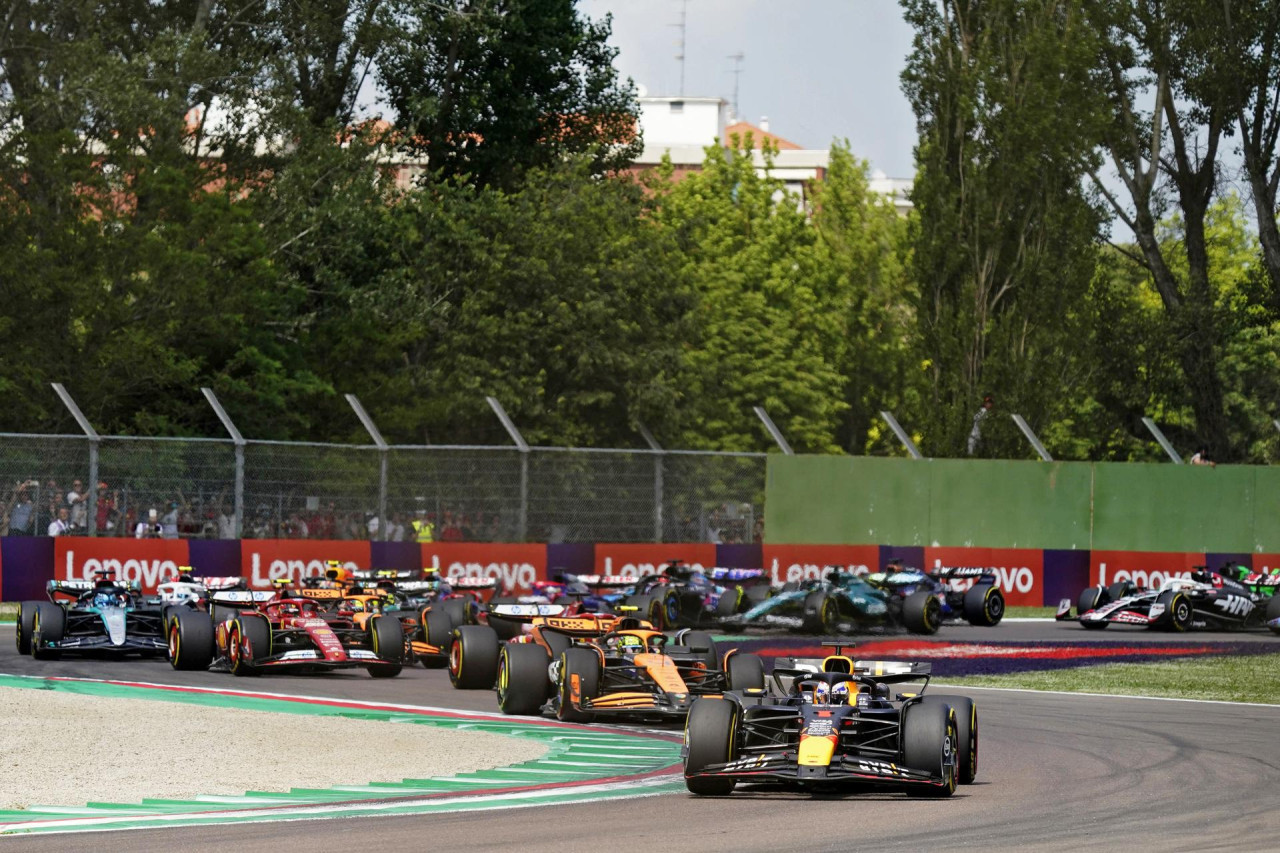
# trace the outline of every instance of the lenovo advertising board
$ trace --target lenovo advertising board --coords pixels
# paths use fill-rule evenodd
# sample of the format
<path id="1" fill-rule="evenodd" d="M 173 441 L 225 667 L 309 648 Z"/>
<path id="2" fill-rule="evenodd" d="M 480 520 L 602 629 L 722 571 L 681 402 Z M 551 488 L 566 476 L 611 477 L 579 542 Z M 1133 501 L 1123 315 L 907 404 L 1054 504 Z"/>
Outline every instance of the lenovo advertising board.
<path id="1" fill-rule="evenodd" d="M 172 578 L 179 566 L 189 565 L 189 549 L 186 540 L 58 537 L 54 541 L 54 578 L 60 580 L 96 580 L 95 573 L 101 569 L 112 570 L 117 580 L 139 583 L 145 593 L 154 593 L 156 586 Z"/>
<path id="2" fill-rule="evenodd" d="M 1007 604 L 1013 606 L 1044 606 L 1044 552 L 1040 549 L 958 548 L 926 547 L 924 570 L 929 571 L 942 567 L 978 567 L 992 569 L 996 575 L 996 585 L 1003 593 Z M 952 581 L 955 588 L 966 588 L 974 583 L 972 579 Z"/>
<path id="3" fill-rule="evenodd" d="M 269 589 L 274 581 L 287 578 L 296 584 L 308 577 L 320 577 L 324 575 L 327 562 L 331 560 L 341 561 L 347 569 L 369 568 L 371 556 L 370 543 L 366 541 L 258 540 L 241 540 L 241 574 L 248 579 L 251 587 L 259 589 Z"/>
<path id="4" fill-rule="evenodd" d="M 636 578 L 660 572 L 670 560 L 679 560 L 695 568 L 702 569 L 716 566 L 717 546 L 711 543 L 659 544 L 614 543 L 596 543 L 594 571 L 600 574 Z"/>
<path id="5" fill-rule="evenodd" d="M 449 581 L 465 578 L 482 579 L 491 578 L 496 580 L 498 593 L 526 594 L 530 592 L 534 581 L 546 579 L 547 546 L 541 544 L 471 543 L 438 542 L 421 544 L 421 566 L 437 568 Z"/>
<path id="6" fill-rule="evenodd" d="M 847 571 L 862 575 L 878 570 L 881 548 L 875 545 L 776 545 L 764 544 L 763 549 L 763 563 L 772 584 L 818 580 L 824 576 L 830 566 L 837 566 Z"/>

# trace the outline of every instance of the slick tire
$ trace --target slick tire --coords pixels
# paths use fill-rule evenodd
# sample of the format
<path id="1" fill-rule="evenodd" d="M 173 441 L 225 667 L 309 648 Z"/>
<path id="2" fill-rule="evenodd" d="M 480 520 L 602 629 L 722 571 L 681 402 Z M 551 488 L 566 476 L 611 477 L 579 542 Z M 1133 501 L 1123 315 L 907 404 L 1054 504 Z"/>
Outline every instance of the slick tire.
<path id="1" fill-rule="evenodd" d="M 402 671 L 405 646 L 403 628 L 398 618 L 390 615 L 373 615 L 368 621 L 368 638 L 372 651 L 389 663 L 369 665 L 368 670 L 370 676 L 376 678 L 389 678 L 398 676 Z"/>
<path id="2" fill-rule="evenodd" d="M 173 670 L 198 670 L 207 669 L 213 659 L 215 648 L 213 623 L 208 614 L 197 611 L 179 611 L 174 614 L 167 624 L 168 657 Z"/>
<path id="3" fill-rule="evenodd" d="M 578 685 L 577 696 L 581 698 L 593 698 L 598 694 L 601 671 L 600 659 L 594 650 L 585 648 L 575 647 L 566 650 L 561 656 L 560 663 L 559 703 L 557 709 L 557 716 L 561 721 L 585 723 L 593 720 L 593 713 L 576 708 L 573 702 L 575 679 Z"/>
<path id="4" fill-rule="evenodd" d="M 963 611 L 966 621 L 973 626 L 992 627 L 998 624 L 1002 620 L 1005 610 L 1005 600 L 1001 591 L 993 585 L 974 586 L 965 592 L 963 602 Z"/>
<path id="5" fill-rule="evenodd" d="M 735 615 L 745 609 L 744 604 L 746 600 L 744 591 L 742 587 L 728 587 L 721 595 L 715 609 L 715 616 L 722 618 Z"/>
<path id="6" fill-rule="evenodd" d="M 765 685 L 765 673 L 762 659 L 758 655 L 746 653 L 737 653 L 728 657 L 726 674 L 729 689 L 736 691 L 741 691 L 749 689 L 763 689 Z"/>
<path id="7" fill-rule="evenodd" d="M 37 607 L 32 621 L 31 648 L 32 657 L 39 660 L 58 660 L 61 656 L 59 649 L 48 648 L 46 644 L 50 642 L 59 642 L 63 639 L 65 628 L 65 612 L 63 608 L 50 602 L 36 602 Z"/>
<path id="8" fill-rule="evenodd" d="M 34 600 L 20 602 L 16 619 L 16 643 L 18 653 L 24 655 L 31 653 L 31 647 L 32 625 L 37 608 L 41 602 Z"/>
<path id="9" fill-rule="evenodd" d="M 491 627 L 466 625 L 454 628 L 449 660 L 449 675 L 453 686 L 458 689 L 492 689 L 496 683 L 500 645 L 499 638 Z"/>
<path id="10" fill-rule="evenodd" d="M 942 778 L 942 784 L 913 786 L 907 791 L 911 796 L 932 797 L 950 797 L 955 791 L 957 783 L 956 746 L 958 739 L 958 728 L 955 710 L 946 702 L 921 702 L 907 706 L 904 712 L 902 730 L 903 757 L 902 762 L 905 767 L 926 772 Z"/>
<path id="11" fill-rule="evenodd" d="M 421 624 L 425 642 L 442 649 L 442 654 L 420 656 L 423 666 L 430 669 L 437 669 L 446 667 L 448 663 L 449 648 L 452 642 L 453 625 L 449 616 L 441 611 L 424 609 L 421 613 Z"/>
<path id="12" fill-rule="evenodd" d="M 676 635 L 680 644 L 688 648 L 695 653 L 700 653 L 708 670 L 717 670 L 720 666 L 720 656 L 716 645 L 710 634 L 702 631 L 686 630 Z"/>
<path id="13" fill-rule="evenodd" d="M 1280 594 L 1274 594 L 1272 598 L 1268 601 L 1265 618 L 1268 623 L 1274 620 L 1280 619 Z M 1269 625 L 1270 630 L 1275 634 L 1280 635 L 1280 625 Z"/>
<path id="14" fill-rule="evenodd" d="M 552 692 L 548 672 L 551 658 L 546 649 L 534 643 L 508 643 L 503 646 L 499 659 L 497 682 L 497 696 L 500 708 L 504 714 L 537 716 Z"/>
<path id="15" fill-rule="evenodd" d="M 209 609 L 211 617 L 215 625 L 233 619 L 239 614 L 239 610 L 235 608 L 216 604 L 212 604 Z"/>
<path id="16" fill-rule="evenodd" d="M 803 609 L 804 630 L 809 633 L 821 635 L 827 635 L 836 633 L 839 619 L 839 606 L 837 601 L 834 597 L 823 591 L 815 591 L 805 598 Z"/>
<path id="17" fill-rule="evenodd" d="M 772 589 L 767 583 L 758 583 L 747 588 L 746 593 L 746 607 L 752 607 L 757 606 L 770 598 L 772 594 Z"/>
<path id="18" fill-rule="evenodd" d="M 472 623 L 468 616 L 467 600 L 463 598 L 448 598 L 436 605 L 448 615 L 452 622 L 454 627 L 458 627 Z"/>
<path id="19" fill-rule="evenodd" d="M 1115 601 L 1132 594 L 1137 591 L 1137 586 L 1131 581 L 1119 581 L 1112 584 L 1108 587 L 1108 601 Z"/>
<path id="20" fill-rule="evenodd" d="M 734 745 L 737 740 L 735 733 L 738 722 L 738 707 L 735 701 L 721 698 L 699 698 L 692 706 L 686 722 L 685 742 L 688 746 L 684 764 L 686 787 L 693 794 L 705 796 L 723 796 L 731 794 L 736 784 L 734 779 L 720 777 L 697 778 L 693 775 L 711 765 L 725 763 L 735 759 Z"/>
<path id="21" fill-rule="evenodd" d="M 1170 590 L 1163 593 L 1158 597 L 1157 603 L 1165 605 L 1165 611 L 1162 615 L 1158 624 L 1162 628 L 1176 632 L 1185 632 L 1192 627 L 1194 616 L 1194 610 L 1191 602 L 1187 595 L 1179 590 Z"/>
<path id="22" fill-rule="evenodd" d="M 1096 609 L 1110 602 L 1111 598 L 1107 590 L 1098 586 L 1087 588 L 1081 592 L 1077 600 L 1077 616 L 1083 615 L 1091 610 Z"/>
<path id="23" fill-rule="evenodd" d="M 918 590 L 905 598 L 903 602 L 902 619 L 906 628 L 913 633 L 930 635 L 936 633 L 942 622 L 941 604 L 935 595 L 926 590 Z"/>
<path id="24" fill-rule="evenodd" d="M 228 654 L 232 673 L 238 676 L 255 676 L 261 673 L 254 663 L 257 659 L 271 654 L 271 630 L 269 622 L 265 617 L 254 614 L 242 614 L 232 621 L 228 635 Z"/>
<path id="25" fill-rule="evenodd" d="M 978 763 L 978 717 L 975 703 L 970 699 L 962 696 L 930 694 L 922 699 L 926 703 L 939 703 L 948 704 L 955 710 L 957 727 L 957 744 L 955 748 L 957 759 L 957 783 L 962 784 L 972 784 L 976 778 Z"/>

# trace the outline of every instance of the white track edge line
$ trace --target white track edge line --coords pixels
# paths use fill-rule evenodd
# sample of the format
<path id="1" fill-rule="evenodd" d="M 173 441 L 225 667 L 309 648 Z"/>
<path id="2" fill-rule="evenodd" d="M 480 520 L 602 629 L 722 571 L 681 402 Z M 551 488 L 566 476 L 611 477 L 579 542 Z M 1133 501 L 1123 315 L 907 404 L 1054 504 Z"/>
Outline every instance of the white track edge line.
<path id="1" fill-rule="evenodd" d="M 1029 688 L 1012 688 L 988 686 L 950 684 L 942 682 L 934 682 L 934 686 L 957 690 L 986 690 L 1051 695 L 1129 699 L 1227 705 L 1245 707 L 1256 707 L 1280 710 L 1280 704 L 1187 698 L 1086 692 L 1078 691 L 1044 690 Z"/>

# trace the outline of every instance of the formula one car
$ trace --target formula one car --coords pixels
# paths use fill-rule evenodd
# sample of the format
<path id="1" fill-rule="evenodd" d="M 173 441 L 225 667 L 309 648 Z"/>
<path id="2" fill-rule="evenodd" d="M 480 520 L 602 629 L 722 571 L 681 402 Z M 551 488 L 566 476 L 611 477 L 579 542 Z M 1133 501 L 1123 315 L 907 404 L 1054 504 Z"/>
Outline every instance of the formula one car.
<path id="1" fill-rule="evenodd" d="M 462 625 L 475 624 L 487 607 L 482 591 L 495 591 L 496 580 L 462 578 L 452 582 L 442 580 L 435 568 L 424 568 L 418 580 L 412 570 L 358 570 L 352 573 L 355 585 L 348 590 L 340 609 L 352 614 L 374 612 L 393 615 L 400 620 L 407 641 L 406 662 L 412 665 L 420 660 L 426 668 L 443 668 L 448 663 L 453 629 Z"/>
<path id="2" fill-rule="evenodd" d="M 864 786 L 905 790 L 909 795 L 949 797 L 959 784 L 972 783 L 976 777 L 978 720 L 975 704 L 966 697 L 923 695 L 930 676 L 930 664 L 854 661 L 840 653 L 840 645 L 832 643 L 837 653 L 823 660 L 791 660 L 772 671 L 772 690 L 697 700 L 690 712 L 685 733 L 684 770 L 687 789 L 698 795 L 727 795 L 740 783 L 758 783 L 818 792 Z M 891 695 L 891 684 L 924 682 L 919 692 Z"/>
<path id="3" fill-rule="evenodd" d="M 160 606 L 163 614 L 163 623 L 166 627 L 165 635 L 174 609 L 186 609 L 208 611 L 208 599 L 210 591 L 223 591 L 237 589 L 247 589 L 247 581 L 243 576 L 199 577 L 193 576 L 191 567 L 178 567 L 172 579 L 156 586 L 156 595 L 145 600 L 148 604 Z"/>
<path id="4" fill-rule="evenodd" d="M 406 644 L 399 620 L 394 615 L 372 614 L 359 626 L 351 617 L 325 611 L 321 602 L 341 600 L 344 590 L 311 588 L 299 593 L 235 590 L 211 594 L 211 604 L 233 612 L 225 621 L 217 621 L 200 612 L 176 610 L 169 627 L 168 646 L 170 660 L 174 669 L 209 669 L 247 676 L 270 670 L 317 671 L 345 668 L 365 668 L 372 677 L 393 677 L 401 673 Z"/>
<path id="5" fill-rule="evenodd" d="M 938 613 L 942 621 L 965 621 L 972 625 L 990 627 L 997 625 L 1003 618 L 1005 607 L 1004 595 L 996 586 L 997 575 L 993 569 L 981 567 L 939 567 L 930 572 L 904 566 L 900 560 L 889 561 L 886 571 L 867 575 L 865 579 L 867 583 L 891 594 L 890 611 L 901 611 L 905 621 L 908 613 L 915 614 L 916 609 L 904 607 L 907 598 L 920 591 L 925 591 L 937 598 L 940 606 Z M 919 633 L 932 633 L 925 623 L 908 628 Z M 933 614 L 927 608 L 920 614 L 926 618 L 931 618 Z M 895 604 L 893 598 L 901 599 L 901 603 Z"/>
<path id="6" fill-rule="evenodd" d="M 637 581 L 625 599 L 625 604 L 634 608 L 657 628 L 668 629 L 681 626 L 696 627 L 714 624 L 716 619 L 745 611 L 752 602 L 758 602 L 768 596 L 769 589 L 767 583 L 757 583 L 764 575 L 763 569 L 743 569 L 713 568 L 703 572 L 673 559 L 657 574 L 646 576 Z"/>
<path id="7" fill-rule="evenodd" d="M 1141 589 L 1127 581 L 1087 588 L 1077 598 L 1075 620 L 1085 629 L 1102 630 L 1113 623 L 1182 632 L 1190 629 L 1235 630 L 1269 627 L 1280 634 L 1280 597 L 1266 598 L 1237 580 L 1197 566 L 1189 578 L 1171 578 L 1158 589 Z M 1059 621 L 1071 621 L 1071 599 L 1061 599 L 1055 617 Z"/>
<path id="8" fill-rule="evenodd" d="M 686 630 L 671 638 L 638 619 L 622 618 L 614 631 L 588 639 L 550 623 L 539 627 L 544 637 L 557 638 L 562 649 L 554 658 L 545 644 L 512 642 L 503 647 L 498 667 L 497 690 L 500 708 L 507 714 L 537 715 L 548 709 L 563 721 L 587 722 L 603 717 L 637 720 L 660 720 L 685 717 L 697 696 L 721 695 L 728 690 L 764 689 L 764 668 L 759 656 L 730 650 L 721 659 L 709 637 Z"/>
<path id="9" fill-rule="evenodd" d="M 95 572 L 96 581 L 47 581 L 46 590 L 50 601 L 25 601 L 20 604 L 17 621 L 17 645 L 20 653 L 30 653 L 35 659 L 56 659 L 67 653 L 100 653 L 119 656 L 133 653 L 148 657 L 163 655 L 166 647 L 160 605 L 147 605 L 143 600 L 137 583 L 116 582 L 112 569 L 102 569 Z"/>
<path id="10" fill-rule="evenodd" d="M 497 604 L 490 606 L 488 613 L 491 620 L 498 619 L 517 626 L 516 634 L 507 644 L 533 644 L 544 650 L 549 661 L 558 657 L 571 643 L 573 638 L 600 637 L 616 629 L 622 617 L 606 613 L 571 613 L 565 604 Z M 467 625 L 453 629 L 450 640 L 449 672 L 452 684 L 459 689 L 490 689 L 499 676 L 500 658 L 504 646 L 502 636 L 490 625 Z"/>

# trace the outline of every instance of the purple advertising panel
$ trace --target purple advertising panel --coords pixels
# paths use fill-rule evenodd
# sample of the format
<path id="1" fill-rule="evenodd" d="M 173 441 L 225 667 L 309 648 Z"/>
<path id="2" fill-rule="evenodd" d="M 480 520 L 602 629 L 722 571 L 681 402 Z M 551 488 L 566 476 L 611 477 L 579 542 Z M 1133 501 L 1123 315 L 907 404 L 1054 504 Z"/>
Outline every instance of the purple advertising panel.
<path id="1" fill-rule="evenodd" d="M 1054 606 L 1062 599 L 1069 599 L 1074 603 L 1083 589 L 1090 585 L 1090 550 L 1059 550 L 1045 549 L 1043 560 L 1043 606 Z"/>
<path id="2" fill-rule="evenodd" d="M 763 568 L 763 550 L 760 544 L 719 544 L 716 548 L 716 566 L 726 568 Z"/>
<path id="3" fill-rule="evenodd" d="M 423 566 L 421 548 L 418 542 L 381 542 L 373 541 L 371 545 L 370 568 L 404 570 L 421 570 Z"/>
<path id="4" fill-rule="evenodd" d="M 53 579 L 55 539 L 46 537 L 6 537 L 0 540 L 0 566 L 4 570 L 0 580 L 2 584 L 2 596 L 4 601 L 42 600 L 46 599 L 45 586 L 47 581 Z"/>
<path id="5" fill-rule="evenodd" d="M 904 566 L 910 568 L 927 569 L 924 563 L 925 559 L 924 548 L 913 546 L 880 546 L 879 570 L 883 572 L 891 560 L 900 560 Z"/>
<path id="6" fill-rule="evenodd" d="M 1240 564 L 1252 569 L 1253 565 L 1253 555 L 1249 553 L 1207 553 L 1205 557 L 1207 569 L 1215 571 L 1218 570 L 1229 564 Z"/>
<path id="7" fill-rule="evenodd" d="M 232 577 L 241 575 L 241 545 L 239 540 L 202 540 L 194 539 L 189 541 L 189 560 L 195 576 L 204 577 Z"/>
<path id="8" fill-rule="evenodd" d="M 547 544 L 546 569 L 546 579 L 554 580 L 563 572 L 574 574 L 591 574 L 595 573 L 594 544 L 588 543 Z"/>

